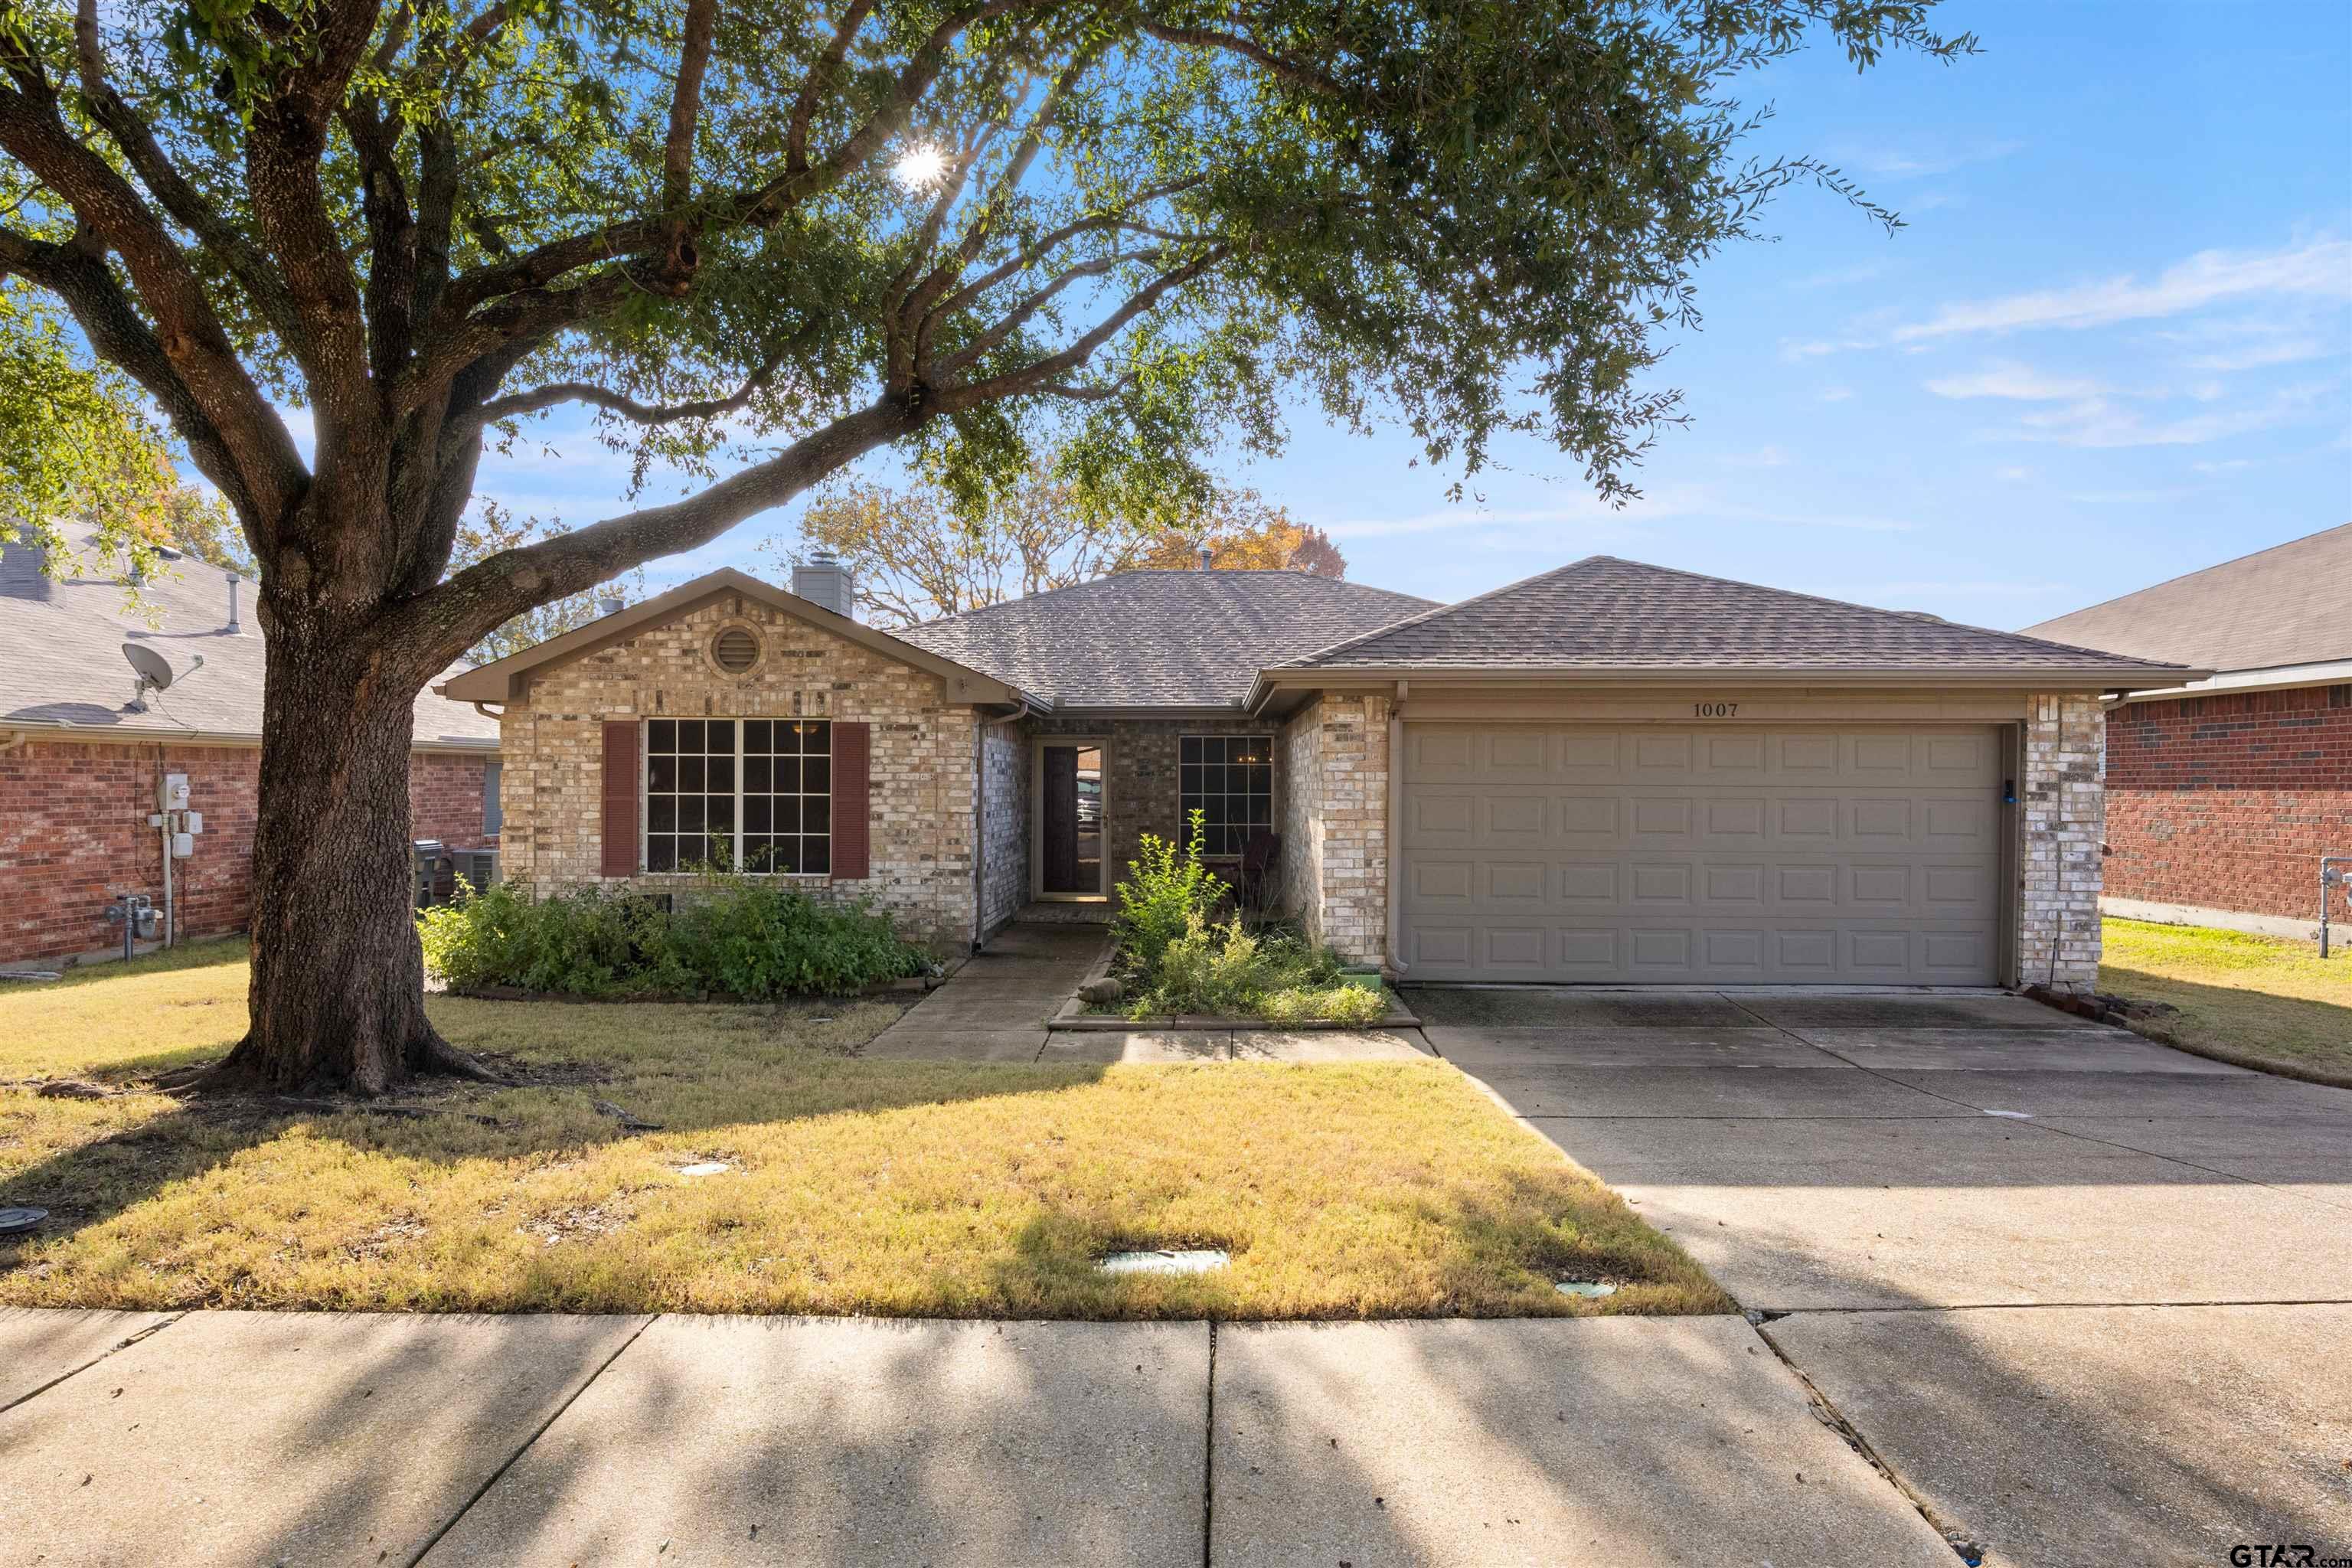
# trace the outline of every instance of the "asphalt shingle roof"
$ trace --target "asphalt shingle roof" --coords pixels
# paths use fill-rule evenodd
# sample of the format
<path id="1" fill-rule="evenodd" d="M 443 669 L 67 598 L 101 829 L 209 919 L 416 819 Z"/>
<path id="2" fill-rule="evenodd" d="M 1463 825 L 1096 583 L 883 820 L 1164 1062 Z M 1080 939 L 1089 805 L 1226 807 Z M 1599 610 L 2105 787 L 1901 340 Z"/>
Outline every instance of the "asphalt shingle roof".
<path id="1" fill-rule="evenodd" d="M 2024 633 L 2137 657 L 2177 661 L 2220 671 L 2251 670 L 2352 658 L 2352 522 L 2165 582 L 2026 628 Z"/>
<path id="2" fill-rule="evenodd" d="M 257 739 L 262 728 L 264 645 L 255 611 L 255 584 L 240 585 L 240 632 L 228 632 L 226 574 L 190 557 L 175 560 L 140 588 L 141 608 L 130 607 L 123 582 L 111 576 L 39 581 L 12 523 L 0 523 L 0 727 L 69 728 L 92 739 L 145 740 L 196 733 Z M 440 697 L 427 689 L 415 700 L 415 744 L 497 748 L 498 724 L 470 706 Z M 127 708 L 135 679 L 121 650 L 125 642 L 143 643 L 165 658 L 180 677 L 167 692 L 149 694 L 144 713 Z M 64 530 L 68 543 L 80 552 L 94 531 L 74 525 Z M 190 673 L 199 653 L 205 664 Z"/>
<path id="3" fill-rule="evenodd" d="M 1148 570 L 1128 572 L 1007 602 L 894 633 L 905 641 L 1065 707 L 1238 706 L 1247 695 L 1258 669 L 1430 609 L 1432 601 L 1343 580 L 1290 572 Z"/>
<path id="4" fill-rule="evenodd" d="M 1890 611 L 1596 555 L 1454 605 L 1444 606 L 1282 663 L 1288 669 L 1387 668 L 1671 669 L 1692 668 L 1931 673 L 1958 668 L 2035 672 L 2114 668 L 2137 662 L 2106 653 L 1947 622 L 1917 613 Z"/>

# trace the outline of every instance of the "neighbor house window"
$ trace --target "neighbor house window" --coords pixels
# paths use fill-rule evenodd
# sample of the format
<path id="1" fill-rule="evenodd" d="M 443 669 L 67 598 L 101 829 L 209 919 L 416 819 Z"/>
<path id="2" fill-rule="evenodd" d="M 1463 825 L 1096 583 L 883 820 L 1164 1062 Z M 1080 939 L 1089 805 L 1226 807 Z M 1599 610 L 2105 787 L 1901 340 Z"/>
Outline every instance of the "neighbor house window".
<path id="1" fill-rule="evenodd" d="M 773 719 L 660 720 L 646 724 L 646 869 L 667 872 L 715 861 L 756 873 L 824 874 L 830 870 L 831 724 L 824 721 Z"/>
<path id="2" fill-rule="evenodd" d="M 1180 809 L 1185 834 L 1196 808 L 1203 816 L 1205 855 L 1225 857 L 1241 856 L 1253 836 L 1272 829 L 1272 739 L 1265 736 L 1185 736 L 1180 740 Z"/>

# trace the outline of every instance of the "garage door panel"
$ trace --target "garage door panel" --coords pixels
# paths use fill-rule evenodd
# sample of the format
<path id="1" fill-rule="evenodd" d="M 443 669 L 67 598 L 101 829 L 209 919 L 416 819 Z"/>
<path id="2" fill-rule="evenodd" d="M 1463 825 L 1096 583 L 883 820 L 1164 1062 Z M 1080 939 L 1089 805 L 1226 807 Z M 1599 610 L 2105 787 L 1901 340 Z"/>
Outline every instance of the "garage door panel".
<path id="1" fill-rule="evenodd" d="M 1695 737 L 1686 733 L 1645 733 L 1634 735 L 1632 749 L 1632 769 L 1636 774 L 1664 773 L 1678 775 L 1687 775 L 1692 770 Z"/>
<path id="2" fill-rule="evenodd" d="M 1615 907 L 1620 898 L 1621 868 L 1615 861 L 1570 861 L 1559 868 L 1559 895 L 1563 905 Z"/>
<path id="3" fill-rule="evenodd" d="M 1625 803 L 1615 796 L 1570 794 L 1559 798 L 1555 814 L 1557 836 L 1565 843 L 1617 842 Z"/>
<path id="4" fill-rule="evenodd" d="M 1419 978 L 1726 984 L 1750 982 L 1989 983 L 1997 974 L 2000 877 L 2000 740 L 1997 730 L 1684 729 L 1408 726 L 1402 948 Z"/>
<path id="5" fill-rule="evenodd" d="M 1638 906 L 1675 905 L 1687 906 L 1692 902 L 1694 867 L 1686 863 L 1637 862 L 1633 865 L 1631 882 L 1633 902 Z"/>
<path id="6" fill-rule="evenodd" d="M 1481 797 L 1484 814 L 1481 842 L 1490 844 L 1512 841 L 1539 842 L 1546 835 L 1549 802 L 1540 794 L 1497 793 Z"/>
<path id="7" fill-rule="evenodd" d="M 1705 842 L 1711 847 L 1732 846 L 1760 846 L 1766 838 L 1769 815 L 1768 803 L 1760 795 L 1707 798 L 1700 804 Z"/>
<path id="8" fill-rule="evenodd" d="M 1475 834 L 1476 799 L 1469 794 L 1433 788 L 1412 792 L 1407 802 L 1407 848 L 1469 845 Z"/>

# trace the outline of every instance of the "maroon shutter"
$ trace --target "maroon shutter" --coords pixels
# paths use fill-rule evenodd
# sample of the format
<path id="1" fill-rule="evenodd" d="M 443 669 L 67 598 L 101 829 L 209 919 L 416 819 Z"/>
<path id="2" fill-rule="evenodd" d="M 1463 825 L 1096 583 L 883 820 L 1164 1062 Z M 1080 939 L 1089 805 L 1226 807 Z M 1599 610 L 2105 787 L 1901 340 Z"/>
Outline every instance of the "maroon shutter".
<path id="1" fill-rule="evenodd" d="M 870 876 L 870 725 L 835 721 L 832 725 L 831 875 L 836 879 L 865 879 Z"/>
<path id="2" fill-rule="evenodd" d="M 601 875 L 607 877 L 631 877 L 637 873 L 639 844 L 639 725 L 635 720 L 603 723 Z"/>

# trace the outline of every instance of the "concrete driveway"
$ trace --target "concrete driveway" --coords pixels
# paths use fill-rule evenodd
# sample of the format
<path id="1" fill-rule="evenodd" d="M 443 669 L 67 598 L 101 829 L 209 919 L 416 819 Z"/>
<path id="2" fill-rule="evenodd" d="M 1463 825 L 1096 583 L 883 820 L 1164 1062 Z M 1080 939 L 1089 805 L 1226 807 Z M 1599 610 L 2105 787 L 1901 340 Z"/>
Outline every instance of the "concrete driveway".
<path id="1" fill-rule="evenodd" d="M 1992 1563 L 2219 1563 L 2240 1542 L 2313 1542 L 2323 1559 L 2352 1549 L 2352 1094 L 2213 1064 L 2003 994 L 1682 993 L 1428 989 L 1412 993 L 1432 1044 L 1686 1247 L 1760 1320 L 1766 1339 L 1844 1417 L 1942 1530 L 1985 1543 Z"/>

